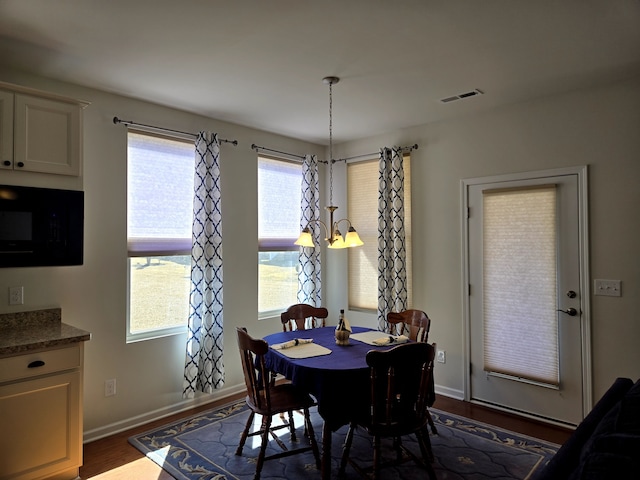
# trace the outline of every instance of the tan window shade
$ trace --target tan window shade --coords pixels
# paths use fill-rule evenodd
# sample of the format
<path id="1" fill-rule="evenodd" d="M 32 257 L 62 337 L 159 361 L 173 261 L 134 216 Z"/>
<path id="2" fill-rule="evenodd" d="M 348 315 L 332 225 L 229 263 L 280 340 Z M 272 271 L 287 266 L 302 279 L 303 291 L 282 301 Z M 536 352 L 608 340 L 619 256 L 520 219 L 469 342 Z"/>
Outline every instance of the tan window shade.
<path id="1" fill-rule="evenodd" d="M 347 169 L 348 191 L 348 217 L 364 242 L 363 246 L 349 249 L 348 255 L 349 277 L 349 307 L 353 308 L 377 310 L 378 294 L 378 208 L 379 160 L 373 160 L 349 164 Z M 408 305 L 412 305 L 412 280 L 411 205 L 411 183 L 410 156 L 405 156 L 403 160 L 405 183 L 405 227 L 407 258 Z"/>
<path id="2" fill-rule="evenodd" d="M 553 385 L 559 383 L 558 362 L 556 252 L 556 186 L 546 186 L 539 188 L 526 188 L 519 190 L 496 190 L 483 192 L 483 263 L 484 353 L 485 371 L 499 373 Z"/>

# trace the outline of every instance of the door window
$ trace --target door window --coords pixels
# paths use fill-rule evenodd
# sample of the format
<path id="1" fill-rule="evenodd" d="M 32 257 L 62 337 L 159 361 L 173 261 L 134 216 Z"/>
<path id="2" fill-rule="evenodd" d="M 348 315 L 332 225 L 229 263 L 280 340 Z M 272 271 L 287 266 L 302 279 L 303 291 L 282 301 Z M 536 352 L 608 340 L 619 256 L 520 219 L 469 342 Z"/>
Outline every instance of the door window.
<path id="1" fill-rule="evenodd" d="M 558 346 L 556 301 L 557 293 L 556 270 L 557 263 L 556 248 L 556 186 L 552 185 L 533 188 L 485 190 L 483 194 L 483 264 L 484 368 L 486 372 L 504 374 L 558 386 Z"/>

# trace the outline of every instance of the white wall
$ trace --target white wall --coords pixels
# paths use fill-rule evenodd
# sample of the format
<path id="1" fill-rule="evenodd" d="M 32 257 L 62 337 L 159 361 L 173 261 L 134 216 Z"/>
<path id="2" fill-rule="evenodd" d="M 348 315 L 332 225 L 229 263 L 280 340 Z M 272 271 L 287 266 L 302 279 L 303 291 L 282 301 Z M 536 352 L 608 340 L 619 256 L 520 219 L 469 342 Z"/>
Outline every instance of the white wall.
<path id="1" fill-rule="evenodd" d="M 463 382 L 463 341 L 461 264 L 460 182 L 462 178 L 589 164 L 590 187 L 591 277 L 623 280 L 623 297 L 592 297 L 594 397 L 599 398 L 616 376 L 640 377 L 640 306 L 638 249 L 640 234 L 638 218 L 640 165 L 640 81 L 636 79 L 619 84 L 561 95 L 466 118 L 421 126 L 335 146 L 336 158 L 378 151 L 380 146 L 420 144 L 412 154 L 414 257 L 414 307 L 426 310 L 433 320 L 431 339 L 447 352 L 447 364 L 437 364 L 436 379 L 440 391 L 461 395 Z M 73 188 L 80 182 L 86 195 L 85 263 L 82 267 L 0 269 L 0 293 L 15 285 L 25 285 L 25 306 L 10 307 L 0 300 L 0 313 L 61 306 L 65 322 L 93 332 L 85 351 L 85 438 L 91 438 L 192 404 L 181 399 L 185 337 L 179 336 L 132 344 L 125 344 L 126 255 L 126 128 L 112 123 L 113 116 L 185 131 L 211 130 L 241 143 L 238 147 L 223 146 L 221 155 L 225 270 L 224 316 L 229 332 L 225 337 L 225 364 L 227 376 L 226 390 L 199 399 L 216 398 L 243 386 L 234 332 L 236 325 L 246 325 L 254 335 L 261 336 L 281 328 L 277 319 L 257 322 L 257 249 L 256 154 L 249 148 L 252 143 L 290 152 L 323 154 L 324 149 L 317 146 L 114 95 L 5 71 L 0 80 L 89 100 L 84 119 L 84 175 L 79 180 L 33 175 L 33 184 Z M 345 250 L 325 254 L 325 300 L 331 313 L 347 306 Z M 346 217 L 344 193 L 344 165 L 336 163 L 334 200 Z M 376 325 L 374 316 L 348 312 L 351 323 Z M 104 379 L 117 378 L 118 395 L 104 398 Z M 16 183 L 18 172 L 0 172 L 0 183 Z"/>
<path id="2" fill-rule="evenodd" d="M 461 396 L 463 387 L 462 249 L 460 179 L 588 164 L 589 183 L 591 287 L 595 278 L 622 280 L 622 298 L 593 296 L 591 302 L 594 399 L 598 399 L 618 375 L 640 379 L 640 289 L 640 224 L 638 213 L 640 202 L 640 80 L 636 78 L 618 84 L 551 97 L 532 102 L 515 105 L 476 116 L 401 130 L 339 146 L 335 154 L 339 158 L 376 151 L 384 145 L 420 145 L 412 154 L 414 307 L 425 310 L 432 319 L 430 339 L 447 352 L 447 363 L 435 365 L 436 386 L 442 391 Z M 329 307 L 342 303 L 343 291 L 329 283 Z M 343 265 L 338 261 L 329 273 L 339 278 L 347 274 Z M 363 324 L 364 315 L 349 311 L 349 318 Z"/>
<path id="3" fill-rule="evenodd" d="M 261 336 L 282 329 L 279 318 L 259 322 L 257 317 L 257 153 L 250 148 L 252 143 L 287 152 L 324 154 L 324 147 L 245 128 L 118 96 L 34 77 L 5 73 L 0 80 L 86 100 L 92 103 L 84 110 L 84 170 L 82 179 L 0 171 L 0 184 L 32 184 L 57 188 L 83 188 L 85 192 L 85 254 L 83 266 L 64 267 L 0 269 L 0 292 L 8 292 L 9 286 L 24 285 L 25 305 L 8 307 L 8 295 L 0 304 L 0 313 L 62 307 L 63 322 L 92 332 L 92 339 L 85 344 L 84 421 L 85 439 L 95 438 L 115 430 L 237 391 L 244 386 L 235 334 L 235 326 L 246 326 L 252 335 Z M 226 333 L 224 340 L 225 388 L 211 395 L 199 395 L 195 401 L 184 401 L 181 397 L 186 334 L 130 344 L 125 343 L 127 258 L 126 253 L 126 168 L 127 128 L 112 122 L 113 116 L 138 122 L 189 132 L 196 132 L 203 129 L 218 132 L 222 138 L 239 140 L 238 147 L 223 143 L 221 148 L 224 272 L 224 318 Z M 104 398 L 104 380 L 117 378 L 117 396 Z"/>

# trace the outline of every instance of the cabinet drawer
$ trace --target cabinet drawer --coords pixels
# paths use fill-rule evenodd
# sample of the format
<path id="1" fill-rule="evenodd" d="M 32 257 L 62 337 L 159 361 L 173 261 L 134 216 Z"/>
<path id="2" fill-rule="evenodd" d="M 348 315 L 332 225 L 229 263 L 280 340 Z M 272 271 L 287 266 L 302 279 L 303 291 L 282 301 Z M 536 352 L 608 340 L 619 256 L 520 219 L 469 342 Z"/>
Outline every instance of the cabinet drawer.
<path id="1" fill-rule="evenodd" d="M 80 367 L 81 356 L 79 345 L 53 350 L 49 350 L 0 359 L 0 383 L 20 379 L 27 378 Z"/>

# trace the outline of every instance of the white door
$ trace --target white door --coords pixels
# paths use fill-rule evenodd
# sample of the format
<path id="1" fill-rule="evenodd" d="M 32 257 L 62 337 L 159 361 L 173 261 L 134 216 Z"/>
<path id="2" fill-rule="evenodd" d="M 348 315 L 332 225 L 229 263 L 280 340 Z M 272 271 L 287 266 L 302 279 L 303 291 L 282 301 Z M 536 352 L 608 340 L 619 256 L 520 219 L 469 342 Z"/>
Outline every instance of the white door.
<path id="1" fill-rule="evenodd" d="M 588 365 L 582 365 L 588 343 L 588 298 L 586 236 L 586 169 L 567 169 L 464 181 L 465 199 L 468 215 L 466 230 L 466 261 L 469 373 L 466 396 L 469 400 L 548 420 L 575 425 L 582 420 L 587 406 L 585 393 L 590 391 Z"/>

